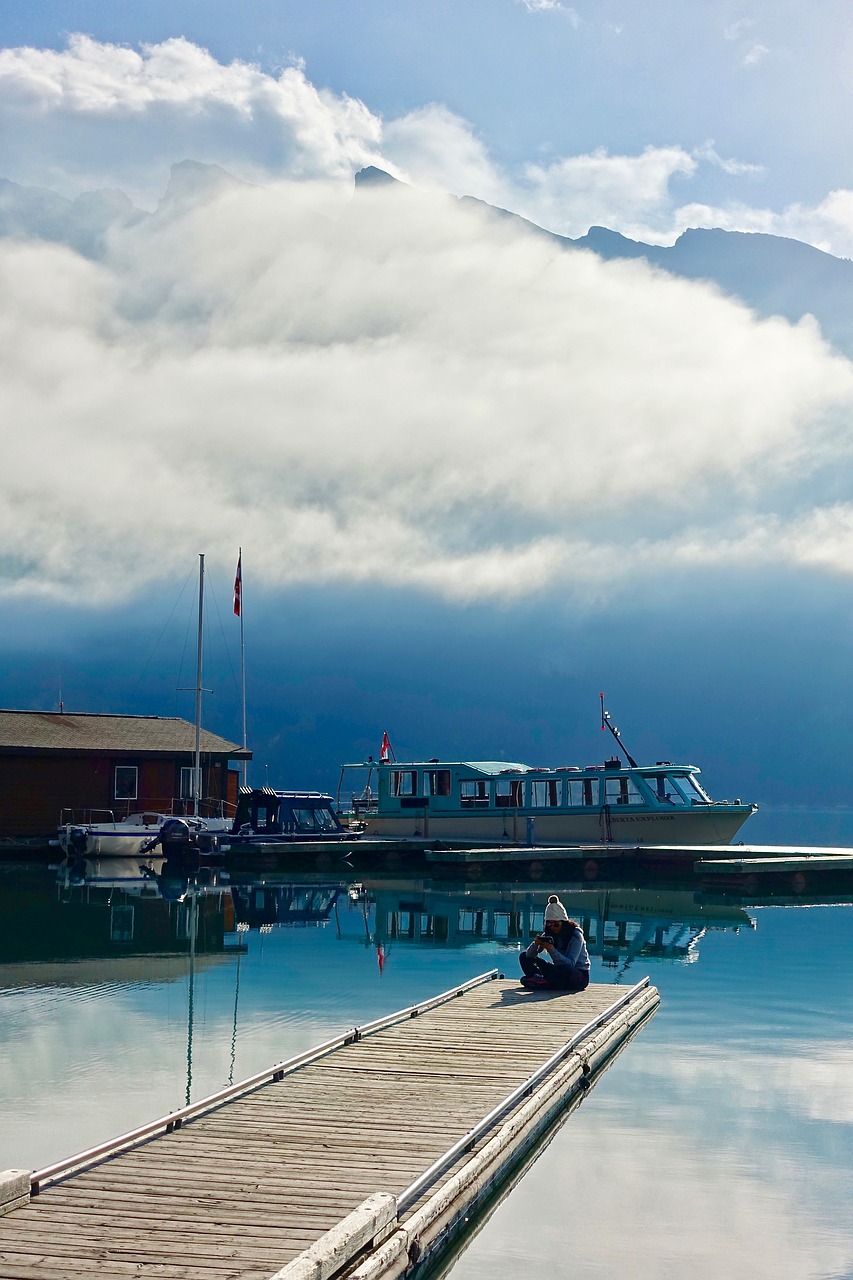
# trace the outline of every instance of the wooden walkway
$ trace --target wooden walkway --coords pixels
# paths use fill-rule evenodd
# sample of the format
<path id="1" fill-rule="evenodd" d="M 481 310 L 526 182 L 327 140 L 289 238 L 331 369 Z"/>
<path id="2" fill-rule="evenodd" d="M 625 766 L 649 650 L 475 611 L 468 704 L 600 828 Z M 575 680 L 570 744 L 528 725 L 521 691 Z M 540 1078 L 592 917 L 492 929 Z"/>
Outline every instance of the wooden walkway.
<path id="1" fill-rule="evenodd" d="M 580 1094 L 659 1003 L 647 980 L 628 993 L 613 986 L 595 985 L 580 995 L 525 991 L 517 982 L 488 975 L 425 1004 L 399 1013 L 321 1048 L 311 1061 L 306 1054 L 209 1100 L 157 1122 L 157 1131 L 127 1143 L 118 1154 L 80 1156 L 80 1168 L 31 1175 L 40 1192 L 17 1208 L 5 1174 L 8 1212 L 0 1218 L 0 1277 L 4 1280 L 149 1280 L 270 1280 L 286 1263 L 285 1273 L 324 1279 L 338 1269 L 311 1257 L 339 1250 L 340 1223 L 370 1196 L 387 1207 L 366 1238 L 389 1237 L 383 1248 L 391 1263 L 374 1274 L 402 1274 L 475 1200 L 456 1194 L 456 1182 L 484 1192 L 575 1096 Z M 480 1136 L 470 1132 L 580 1032 L 580 1040 Z M 461 1139 L 466 1149 L 443 1171 L 435 1171 L 422 1187 L 413 1184 Z M 418 1241 L 405 1234 L 405 1224 L 418 1221 Z M 314 1254 L 293 1263 L 311 1245 Z"/>

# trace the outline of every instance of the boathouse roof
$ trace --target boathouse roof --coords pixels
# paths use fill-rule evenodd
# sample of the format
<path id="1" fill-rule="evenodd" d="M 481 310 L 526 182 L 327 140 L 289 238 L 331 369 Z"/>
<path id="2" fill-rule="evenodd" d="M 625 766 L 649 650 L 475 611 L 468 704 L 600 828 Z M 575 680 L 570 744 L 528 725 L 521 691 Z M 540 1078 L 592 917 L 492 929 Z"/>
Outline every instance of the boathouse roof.
<path id="1" fill-rule="evenodd" d="M 0 751 L 48 752 L 158 754 L 174 755 L 193 752 L 195 748 L 195 726 L 185 719 L 176 717 L 0 710 Z M 251 752 L 215 734 L 201 730 L 200 746 L 204 754 L 251 759 Z"/>

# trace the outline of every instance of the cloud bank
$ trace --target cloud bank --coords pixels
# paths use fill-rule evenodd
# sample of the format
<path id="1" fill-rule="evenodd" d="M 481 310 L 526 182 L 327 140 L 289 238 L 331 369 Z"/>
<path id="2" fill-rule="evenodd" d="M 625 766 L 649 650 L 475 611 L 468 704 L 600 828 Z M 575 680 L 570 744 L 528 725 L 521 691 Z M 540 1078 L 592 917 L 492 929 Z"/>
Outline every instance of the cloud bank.
<path id="1" fill-rule="evenodd" d="M 189 166 L 154 216 L 115 223 L 96 262 L 60 244 L 0 240 L 0 413 L 9 430 L 0 487 L 0 580 L 3 590 L 109 602 L 183 568 L 198 549 L 229 565 L 240 543 L 266 583 L 371 582 L 419 589 L 459 600 L 517 598 L 551 588 L 595 598 L 623 584 L 709 565 L 807 564 L 847 572 L 853 543 L 853 512 L 832 486 L 848 456 L 853 366 L 829 351 L 812 322 L 763 321 L 706 287 L 656 273 L 641 262 L 602 263 L 474 207 L 393 184 L 361 189 L 342 210 L 337 189 L 311 182 L 253 188 Z"/>

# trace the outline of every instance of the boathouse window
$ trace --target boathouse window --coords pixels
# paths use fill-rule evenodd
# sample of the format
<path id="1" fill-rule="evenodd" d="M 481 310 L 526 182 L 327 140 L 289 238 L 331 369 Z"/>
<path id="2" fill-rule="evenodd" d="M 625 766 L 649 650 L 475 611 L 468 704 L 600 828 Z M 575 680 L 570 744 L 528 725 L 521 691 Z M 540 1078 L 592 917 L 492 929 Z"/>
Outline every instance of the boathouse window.
<path id="1" fill-rule="evenodd" d="M 560 805 L 561 801 L 560 793 L 561 783 L 559 779 L 538 779 L 530 782 L 530 791 L 529 806 L 537 808 L 555 807 Z"/>
<path id="2" fill-rule="evenodd" d="M 429 796 L 451 796 L 451 777 L 450 770 L 441 769 L 439 770 L 428 770 L 424 772 L 425 794 Z"/>
<path id="3" fill-rule="evenodd" d="M 495 807 L 521 808 L 524 804 L 524 783 L 518 779 L 498 779 L 495 785 Z"/>
<path id="4" fill-rule="evenodd" d="M 566 804 L 573 807 L 590 806 L 597 803 L 598 779 L 586 778 L 570 779 L 566 780 L 567 796 Z"/>
<path id="5" fill-rule="evenodd" d="M 137 788 L 138 770 L 136 766 L 115 766 L 115 775 L 114 795 L 116 799 L 136 799 L 138 793 Z"/>
<path id="6" fill-rule="evenodd" d="M 466 779 L 460 781 L 460 803 L 461 807 L 482 806 L 488 806 L 489 802 L 488 780 L 484 779 Z"/>
<path id="7" fill-rule="evenodd" d="M 417 771 L 409 770 L 392 770 L 390 778 L 390 792 L 392 796 L 412 796 L 417 794 Z"/>
<path id="8" fill-rule="evenodd" d="M 110 941 L 116 943 L 129 943 L 133 941 L 134 935 L 134 924 L 135 908 L 130 905 L 112 905 L 110 919 Z"/>
<path id="9" fill-rule="evenodd" d="M 626 776 L 605 778 L 605 804 L 634 805 L 646 803 L 645 799 L 632 778 Z"/>

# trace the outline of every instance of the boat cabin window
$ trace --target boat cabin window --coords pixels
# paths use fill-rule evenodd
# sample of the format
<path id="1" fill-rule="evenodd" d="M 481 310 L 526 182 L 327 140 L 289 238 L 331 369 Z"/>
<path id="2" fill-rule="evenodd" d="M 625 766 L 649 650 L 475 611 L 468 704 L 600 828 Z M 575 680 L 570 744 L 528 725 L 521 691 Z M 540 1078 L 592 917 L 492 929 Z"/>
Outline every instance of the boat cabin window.
<path id="1" fill-rule="evenodd" d="M 627 776 L 604 778 L 605 788 L 604 803 L 611 805 L 632 805 L 645 804 L 646 800 L 631 777 Z"/>
<path id="2" fill-rule="evenodd" d="M 271 824 L 271 814 L 276 811 L 264 803 L 259 803 L 254 817 L 253 825 L 256 832 L 266 831 Z"/>
<path id="3" fill-rule="evenodd" d="M 690 775 L 684 774 L 655 773 L 642 775 L 659 803 L 680 806 L 688 805 L 692 803 L 710 803 L 709 798 Z"/>
<path id="4" fill-rule="evenodd" d="M 460 783 L 460 803 L 461 807 L 484 806 L 489 806 L 489 785 L 487 779 L 462 779 Z"/>
<path id="5" fill-rule="evenodd" d="M 428 796 L 437 796 L 448 797 L 451 793 L 451 774 L 449 769 L 439 769 L 435 770 L 425 770 L 424 775 L 424 794 Z"/>
<path id="6" fill-rule="evenodd" d="M 675 779 L 676 785 L 684 794 L 689 804 L 704 804 L 711 803 L 710 798 L 704 791 L 694 777 L 689 774 L 678 774 Z"/>
<path id="7" fill-rule="evenodd" d="M 395 796 L 412 796 L 417 794 L 417 771 L 411 770 L 392 770 L 390 776 L 390 795 Z"/>
<path id="8" fill-rule="evenodd" d="M 316 825 L 320 829 L 326 831 L 335 831 L 337 828 L 334 816 L 328 809 L 318 808 L 314 810 L 314 817 Z"/>
<path id="9" fill-rule="evenodd" d="M 524 804 L 524 784 L 522 780 L 516 779 L 497 779 L 495 786 L 495 807 L 521 808 Z"/>
<path id="10" fill-rule="evenodd" d="M 574 807 L 591 806 L 598 803 L 598 789 L 599 783 L 598 779 L 586 778 L 567 779 L 566 783 L 567 795 L 566 801 L 569 806 Z"/>
<path id="11" fill-rule="evenodd" d="M 293 819 L 296 829 L 300 831 L 313 831 L 318 829 L 323 829 L 322 824 L 317 822 L 316 819 L 322 811 L 307 807 L 298 807 L 294 806 L 292 810 Z"/>
<path id="12" fill-rule="evenodd" d="M 137 799 L 137 788 L 138 770 L 136 766 L 115 766 L 115 778 L 114 795 L 116 799 Z"/>
<path id="13" fill-rule="evenodd" d="M 530 782 L 529 805 L 536 808 L 555 807 L 561 805 L 561 779 L 537 779 Z"/>

